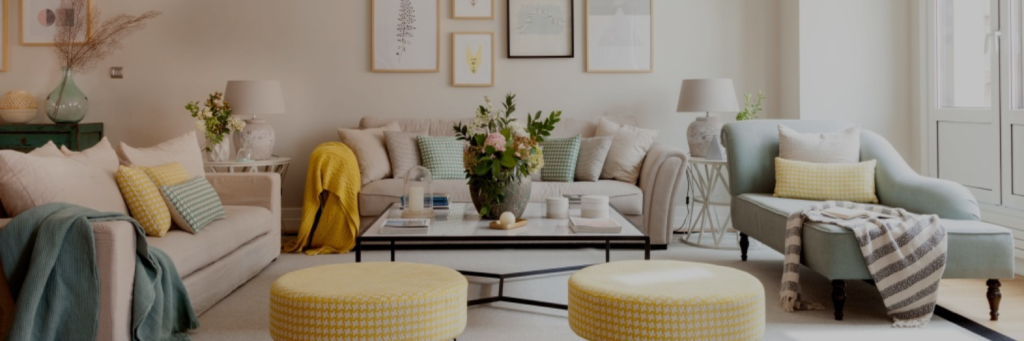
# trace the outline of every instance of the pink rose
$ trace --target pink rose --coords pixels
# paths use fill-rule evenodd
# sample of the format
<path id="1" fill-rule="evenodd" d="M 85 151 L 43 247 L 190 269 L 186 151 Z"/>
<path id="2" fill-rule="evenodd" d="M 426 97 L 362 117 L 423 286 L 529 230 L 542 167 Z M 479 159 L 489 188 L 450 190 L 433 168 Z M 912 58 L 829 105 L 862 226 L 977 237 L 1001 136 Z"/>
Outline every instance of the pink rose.
<path id="1" fill-rule="evenodd" d="M 498 133 L 492 133 L 487 136 L 485 141 L 484 146 L 489 146 L 493 147 L 497 151 L 505 152 L 506 148 L 506 143 L 507 143 L 506 139 L 502 134 Z"/>

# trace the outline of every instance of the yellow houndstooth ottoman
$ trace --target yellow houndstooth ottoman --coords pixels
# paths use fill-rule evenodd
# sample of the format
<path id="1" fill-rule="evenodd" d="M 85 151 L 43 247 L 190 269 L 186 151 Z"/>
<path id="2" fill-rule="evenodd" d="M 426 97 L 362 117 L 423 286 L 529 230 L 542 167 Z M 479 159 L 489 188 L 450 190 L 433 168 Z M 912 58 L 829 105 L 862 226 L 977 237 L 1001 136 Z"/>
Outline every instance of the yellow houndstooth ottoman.
<path id="1" fill-rule="evenodd" d="M 296 271 L 283 275 L 272 284 L 270 303 L 270 334 L 274 340 L 450 340 L 461 334 L 466 325 L 468 281 L 456 271 L 441 266 L 395 262 L 391 263 L 361 263 L 320 266 Z"/>
<path id="2" fill-rule="evenodd" d="M 569 324 L 577 335 L 592 341 L 637 340 L 759 340 L 763 336 L 765 321 L 765 293 L 762 285 L 755 277 L 735 269 L 698 263 L 671 261 L 625 261 L 598 265 L 586 268 L 572 275 L 569 281 Z"/>

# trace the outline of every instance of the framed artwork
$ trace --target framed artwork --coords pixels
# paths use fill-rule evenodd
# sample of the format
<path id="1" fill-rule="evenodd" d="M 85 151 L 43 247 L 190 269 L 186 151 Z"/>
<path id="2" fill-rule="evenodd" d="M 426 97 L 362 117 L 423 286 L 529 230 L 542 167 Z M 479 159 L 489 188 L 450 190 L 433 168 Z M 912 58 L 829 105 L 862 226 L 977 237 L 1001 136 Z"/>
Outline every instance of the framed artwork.
<path id="1" fill-rule="evenodd" d="M 54 46 L 54 35 L 61 26 L 68 26 L 75 25 L 75 20 L 80 16 L 75 13 L 70 13 L 71 9 L 60 9 L 61 0 L 20 0 L 21 17 L 20 44 L 28 46 Z M 84 43 L 91 37 L 91 22 L 87 22 L 87 30 L 76 41 Z M 89 12 L 83 17 L 91 19 L 91 0 L 75 0 L 87 2 L 85 7 Z"/>
<path id="2" fill-rule="evenodd" d="M 489 20 L 494 19 L 494 0 L 452 0 L 452 19 L 480 19 Z"/>
<path id="3" fill-rule="evenodd" d="M 440 60 L 440 0 L 371 0 L 371 71 L 376 72 L 439 72 Z"/>
<path id="4" fill-rule="evenodd" d="M 0 36 L 0 60 L 0 72 L 3 72 L 7 71 L 8 50 L 8 33 L 7 29 L 8 25 L 7 20 L 8 17 L 7 12 L 7 0 L 0 0 Z"/>
<path id="5" fill-rule="evenodd" d="M 653 72 L 653 0 L 586 0 L 586 72 Z"/>
<path id="6" fill-rule="evenodd" d="M 490 87 L 494 85 L 494 32 L 453 32 L 452 37 L 452 74 L 453 86 L 460 87 Z"/>
<path id="7" fill-rule="evenodd" d="M 507 30 L 508 58 L 574 58 L 574 14 L 573 0 L 508 0 L 507 5 L 508 26 Z"/>

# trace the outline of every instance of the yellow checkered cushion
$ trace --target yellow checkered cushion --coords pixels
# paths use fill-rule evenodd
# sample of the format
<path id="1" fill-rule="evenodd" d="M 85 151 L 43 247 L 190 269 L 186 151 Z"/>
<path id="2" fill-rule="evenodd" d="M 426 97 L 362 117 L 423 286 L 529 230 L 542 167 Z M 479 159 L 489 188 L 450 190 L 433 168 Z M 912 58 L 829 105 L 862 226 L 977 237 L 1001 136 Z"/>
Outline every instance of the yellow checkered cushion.
<path id="1" fill-rule="evenodd" d="M 142 169 L 135 167 L 120 166 L 115 175 L 116 182 L 132 216 L 141 226 L 149 236 L 164 237 L 171 225 L 171 218 L 168 207 L 162 197 L 158 188 Z"/>
<path id="2" fill-rule="evenodd" d="M 698 263 L 671 261 L 625 261 L 592 266 L 573 274 L 569 281 L 569 305 L 568 316 L 571 329 L 582 338 L 589 340 L 614 341 L 623 340 L 761 340 L 765 326 L 765 291 L 759 280 L 747 273 L 730 268 Z"/>
<path id="3" fill-rule="evenodd" d="M 776 178 L 775 197 L 810 200 L 827 200 L 848 201 L 864 203 L 878 203 L 875 184 L 875 171 L 877 160 L 851 164 L 813 163 L 776 158 Z"/>
<path id="4" fill-rule="evenodd" d="M 145 172 L 149 177 L 155 183 L 157 187 L 178 185 L 187 181 L 191 178 L 183 166 L 177 162 L 170 163 L 154 167 L 144 167 Z"/>
<path id="5" fill-rule="evenodd" d="M 435 265 L 394 262 L 390 263 L 355 263 L 320 266 L 291 272 L 278 278 L 271 286 L 269 331 L 272 339 L 277 341 L 294 340 L 451 340 L 463 332 L 467 319 L 467 279 L 456 271 Z"/>

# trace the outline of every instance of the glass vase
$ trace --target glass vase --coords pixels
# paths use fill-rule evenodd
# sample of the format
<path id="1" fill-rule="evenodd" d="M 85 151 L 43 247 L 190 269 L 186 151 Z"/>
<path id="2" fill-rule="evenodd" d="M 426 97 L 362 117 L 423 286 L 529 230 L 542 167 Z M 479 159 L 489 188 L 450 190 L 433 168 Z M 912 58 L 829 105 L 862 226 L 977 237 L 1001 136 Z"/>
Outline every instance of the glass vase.
<path id="1" fill-rule="evenodd" d="M 63 66 L 61 80 L 56 88 L 46 99 L 46 103 L 45 110 L 48 116 L 54 123 L 63 124 L 72 124 L 77 123 L 83 120 L 88 110 L 88 98 L 77 86 L 73 80 L 73 71 L 69 68 Z"/>
<path id="2" fill-rule="evenodd" d="M 211 145 L 210 150 L 208 153 L 209 160 L 213 162 L 224 162 L 229 160 L 231 152 L 231 149 L 229 139 L 223 139 L 222 142 L 215 144 L 210 144 L 209 140 L 207 145 Z"/>

